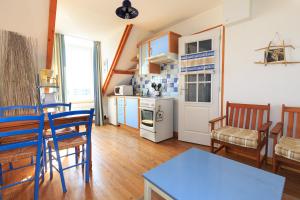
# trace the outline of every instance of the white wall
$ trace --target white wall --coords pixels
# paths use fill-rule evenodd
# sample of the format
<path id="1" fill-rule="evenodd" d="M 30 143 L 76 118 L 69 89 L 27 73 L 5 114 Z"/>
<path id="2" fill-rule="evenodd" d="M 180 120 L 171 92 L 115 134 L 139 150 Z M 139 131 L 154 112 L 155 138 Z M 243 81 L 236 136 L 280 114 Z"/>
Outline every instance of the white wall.
<path id="1" fill-rule="evenodd" d="M 300 61 L 300 28 L 298 20 L 300 19 L 300 11 L 299 13 L 300 4 L 300 0 L 288 0 L 284 1 L 278 0 L 253 0 L 252 5 L 252 19 L 230 26 L 226 27 L 225 81 L 225 101 L 241 102 L 248 103 L 264 104 L 271 103 L 271 118 L 273 125 L 280 120 L 280 116 L 281 104 L 285 104 L 293 106 L 300 106 L 300 94 L 299 90 L 300 82 L 299 76 L 300 72 L 300 64 L 286 65 L 273 65 L 267 66 L 254 64 L 254 61 L 262 59 L 263 52 L 255 52 L 254 50 L 268 45 L 268 42 L 274 38 L 276 31 L 287 44 L 291 44 L 295 46 L 297 50 L 288 52 L 290 59 Z"/>
<path id="2" fill-rule="evenodd" d="M 115 55 L 124 30 L 123 26 L 122 28 L 121 28 L 114 32 L 114 34 L 108 37 L 101 41 L 101 47 L 102 59 L 103 65 L 106 60 L 107 60 L 108 70 L 104 72 L 106 72 L 107 73 L 102 73 L 102 83 L 106 82 L 105 81 L 106 76 L 113 61 Z M 106 66 L 102 65 L 103 68 Z"/>
<path id="3" fill-rule="evenodd" d="M 46 55 L 48 26 L 49 4 L 49 0 L 0 0 L 0 29 L 5 30 L 17 32 L 21 34 L 35 38 L 38 42 L 38 49 L 39 67 L 45 67 L 46 59 Z"/>
<path id="4" fill-rule="evenodd" d="M 190 18 L 172 26 L 162 30 L 162 32 L 167 31 L 172 31 L 180 34 L 184 36 L 185 35 L 190 35 L 192 34 L 206 29 L 223 23 L 223 6 L 221 5 L 214 8 Z"/>

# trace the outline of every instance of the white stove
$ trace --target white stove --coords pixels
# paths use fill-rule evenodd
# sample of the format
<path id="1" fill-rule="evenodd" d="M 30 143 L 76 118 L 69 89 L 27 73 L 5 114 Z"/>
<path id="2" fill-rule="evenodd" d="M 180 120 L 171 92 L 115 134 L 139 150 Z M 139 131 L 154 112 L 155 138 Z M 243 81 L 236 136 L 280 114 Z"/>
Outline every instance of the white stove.
<path id="1" fill-rule="evenodd" d="M 146 98 L 142 97 L 140 100 L 140 118 L 141 116 L 140 125 L 140 136 L 150 140 L 154 142 L 159 142 L 173 137 L 173 98 L 156 97 L 150 98 L 146 97 Z"/>

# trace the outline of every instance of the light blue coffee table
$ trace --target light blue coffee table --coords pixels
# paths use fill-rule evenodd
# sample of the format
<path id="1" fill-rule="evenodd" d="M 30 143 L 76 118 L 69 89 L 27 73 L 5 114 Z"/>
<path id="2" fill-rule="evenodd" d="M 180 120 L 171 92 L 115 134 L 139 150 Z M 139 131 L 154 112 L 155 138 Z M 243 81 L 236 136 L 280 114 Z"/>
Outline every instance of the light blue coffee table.
<path id="1" fill-rule="evenodd" d="M 144 174 L 144 200 L 151 200 L 151 190 L 153 190 L 166 199 L 191 200 L 277 200 L 281 200 L 285 182 L 285 178 L 232 160 L 194 148 L 189 150 L 149 171 Z"/>

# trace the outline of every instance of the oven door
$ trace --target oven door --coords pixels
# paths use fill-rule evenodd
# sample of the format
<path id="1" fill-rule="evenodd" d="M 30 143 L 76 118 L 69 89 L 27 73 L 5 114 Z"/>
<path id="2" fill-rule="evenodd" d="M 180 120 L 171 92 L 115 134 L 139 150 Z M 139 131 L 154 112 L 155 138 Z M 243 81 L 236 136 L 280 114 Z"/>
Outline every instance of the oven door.
<path id="1" fill-rule="evenodd" d="M 142 107 L 140 112 L 141 112 L 140 128 L 153 132 L 155 132 L 155 110 L 154 108 L 150 108 Z"/>

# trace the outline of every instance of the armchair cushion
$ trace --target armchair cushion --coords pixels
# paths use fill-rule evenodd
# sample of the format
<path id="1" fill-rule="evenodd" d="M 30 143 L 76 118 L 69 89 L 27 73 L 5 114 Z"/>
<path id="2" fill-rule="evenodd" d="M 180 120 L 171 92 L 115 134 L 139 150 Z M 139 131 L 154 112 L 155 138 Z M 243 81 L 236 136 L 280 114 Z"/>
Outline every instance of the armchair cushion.
<path id="1" fill-rule="evenodd" d="M 300 139 L 293 138 L 289 137 L 281 137 L 278 143 L 275 147 L 275 154 L 292 160 L 300 162 Z"/>
<path id="2" fill-rule="evenodd" d="M 258 131 L 254 130 L 238 128 L 229 126 L 224 126 L 211 132 L 211 137 L 214 139 L 228 143 L 245 147 L 249 148 L 253 148 L 256 149 L 258 145 Z M 261 139 L 263 139 L 264 135 L 265 134 L 261 134 Z"/>

